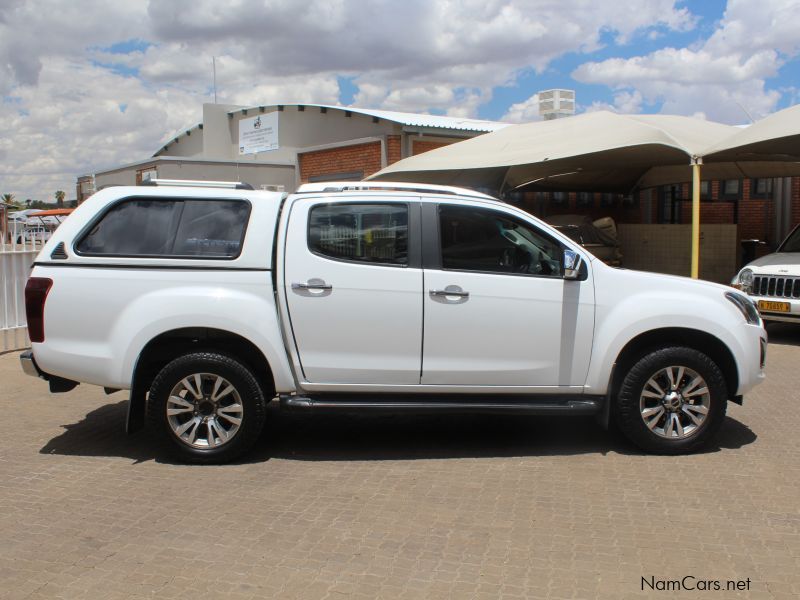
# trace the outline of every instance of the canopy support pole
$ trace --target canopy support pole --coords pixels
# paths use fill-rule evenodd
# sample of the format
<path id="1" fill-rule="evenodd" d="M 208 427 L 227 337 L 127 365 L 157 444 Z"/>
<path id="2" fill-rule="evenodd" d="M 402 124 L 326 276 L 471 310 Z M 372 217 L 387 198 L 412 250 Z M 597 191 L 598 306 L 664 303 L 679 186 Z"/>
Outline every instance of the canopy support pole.
<path id="1" fill-rule="evenodd" d="M 692 229 L 691 252 L 691 277 L 695 279 L 699 278 L 699 256 L 700 234 L 700 191 L 702 158 L 697 157 L 693 157 L 692 162 Z"/>
<path id="2" fill-rule="evenodd" d="M 510 165 L 506 170 L 503 176 L 503 178 L 498 191 L 498 198 L 502 200 L 504 199 L 503 195 L 509 173 L 511 169 Z"/>

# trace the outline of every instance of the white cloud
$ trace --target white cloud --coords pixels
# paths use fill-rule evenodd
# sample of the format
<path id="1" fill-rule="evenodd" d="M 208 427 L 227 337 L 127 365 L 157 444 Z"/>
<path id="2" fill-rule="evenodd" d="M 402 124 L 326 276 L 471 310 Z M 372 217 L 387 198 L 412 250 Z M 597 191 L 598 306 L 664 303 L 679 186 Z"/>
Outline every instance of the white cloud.
<path id="1" fill-rule="evenodd" d="M 747 111 L 756 118 L 762 117 L 774 110 L 781 96 L 779 92 L 767 89 L 765 81 L 777 75 L 786 58 L 800 54 L 800 39 L 797 35 L 797 16 L 800 6 L 799 0 L 766 0 L 756 3 L 745 0 L 730 0 L 724 16 L 718 27 L 707 40 L 690 48 L 662 48 L 646 55 L 584 63 L 573 72 L 573 77 L 580 82 L 606 85 L 617 91 L 614 105 L 622 112 L 627 112 L 628 106 L 622 93 L 638 98 L 638 105 L 662 103 L 661 112 L 692 115 L 700 113 L 711 119 L 734 123 L 747 122 Z"/>
<path id="2" fill-rule="evenodd" d="M 679 0 L 630 0 L 624 4 L 581 0 L 368 0 L 313 0 L 300 4 L 291 0 L 190 0 L 110 2 L 106 0 L 0 0 L 0 158 L 0 192 L 13 192 L 22 197 L 50 197 L 57 187 L 72 193 L 76 174 L 147 157 L 170 136 L 200 119 L 202 102 L 211 98 L 211 56 L 217 56 L 219 101 L 246 104 L 299 101 L 335 103 L 339 98 L 337 76 L 347 76 L 358 86 L 356 105 L 410 111 L 442 111 L 452 115 L 474 116 L 497 86 L 513 85 L 521 72 L 543 72 L 553 59 L 568 52 L 592 52 L 610 38 L 621 44 L 657 32 L 692 29 L 696 20 Z M 114 43 L 143 40 L 124 51 L 109 49 Z M 781 44 L 791 46 L 788 36 Z"/>
<path id="3" fill-rule="evenodd" d="M 636 114 L 642 112 L 644 101 L 642 94 L 637 89 L 631 92 L 623 90 L 614 94 L 613 102 L 609 103 L 600 101 L 593 101 L 592 104 L 585 108 L 585 112 L 593 112 L 602 110 L 625 114 Z"/>
<path id="4" fill-rule="evenodd" d="M 539 99 L 538 94 L 535 94 L 523 102 L 512 104 L 508 110 L 503 116 L 501 120 L 513 123 L 524 123 L 534 121 L 541 120 L 539 113 Z"/>
<path id="5" fill-rule="evenodd" d="M 119 76 L 105 69 L 61 59 L 44 61 L 37 86 L 22 86 L 16 90 L 18 100 L 4 104 L 0 113 L 0 151 L 4 151 L 8 159 L 0 163 L 0 188 L 15 192 L 18 197 L 51 198 L 54 190 L 64 189 L 69 198 L 74 196 L 75 177 L 86 171 L 87 167 L 113 166 L 150 155 L 165 136 L 199 119 L 202 98 L 190 92 L 169 89 L 153 91 L 137 78 Z"/>

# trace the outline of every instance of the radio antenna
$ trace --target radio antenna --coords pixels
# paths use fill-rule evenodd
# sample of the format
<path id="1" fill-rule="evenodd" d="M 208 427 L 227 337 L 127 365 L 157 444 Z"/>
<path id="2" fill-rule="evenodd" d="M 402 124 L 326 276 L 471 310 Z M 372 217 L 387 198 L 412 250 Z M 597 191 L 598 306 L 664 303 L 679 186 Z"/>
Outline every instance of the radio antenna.
<path id="1" fill-rule="evenodd" d="M 216 57 L 212 56 L 212 64 L 213 82 L 214 104 L 218 103 L 217 102 L 217 92 L 216 75 L 216 71 L 215 58 Z"/>

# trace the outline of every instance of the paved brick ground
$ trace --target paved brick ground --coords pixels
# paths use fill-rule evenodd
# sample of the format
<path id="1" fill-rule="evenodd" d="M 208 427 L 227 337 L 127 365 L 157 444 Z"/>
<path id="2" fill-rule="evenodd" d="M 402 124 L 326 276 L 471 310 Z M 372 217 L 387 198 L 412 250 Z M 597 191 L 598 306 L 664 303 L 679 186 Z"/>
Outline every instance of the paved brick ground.
<path id="1" fill-rule="evenodd" d="M 44 385 L 20 374 L 16 353 L 0 356 L 0 593 L 0 598 L 457 598 L 543 598 L 734 597 L 728 592 L 642 592 L 641 578 L 751 579 L 750 590 L 739 597 L 788 599 L 800 597 L 800 416 L 800 327 L 771 329 L 769 380 L 747 398 L 744 408 L 732 405 L 716 446 L 704 454 L 674 458 L 643 456 L 618 437 L 602 432 L 589 420 L 466 417 L 406 418 L 301 418 L 275 414 L 255 452 L 244 463 L 221 467 L 191 467 L 173 463 L 147 433 L 125 437 L 123 394 L 106 397 L 99 388 L 83 386 L 66 395 L 48 396 Z"/>

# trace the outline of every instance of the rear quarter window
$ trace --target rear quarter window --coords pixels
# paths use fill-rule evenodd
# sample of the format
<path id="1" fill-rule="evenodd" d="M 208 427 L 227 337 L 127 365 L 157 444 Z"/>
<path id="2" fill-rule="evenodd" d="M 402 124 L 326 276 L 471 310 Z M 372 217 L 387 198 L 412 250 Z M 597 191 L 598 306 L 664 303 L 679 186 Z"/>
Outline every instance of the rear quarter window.
<path id="1" fill-rule="evenodd" d="M 76 254 L 90 256 L 147 257 L 234 259 L 240 255 L 250 211 L 250 203 L 244 200 L 217 200 L 174 198 L 135 198 L 121 201 L 105 212 L 78 241 L 75 246 Z"/>

